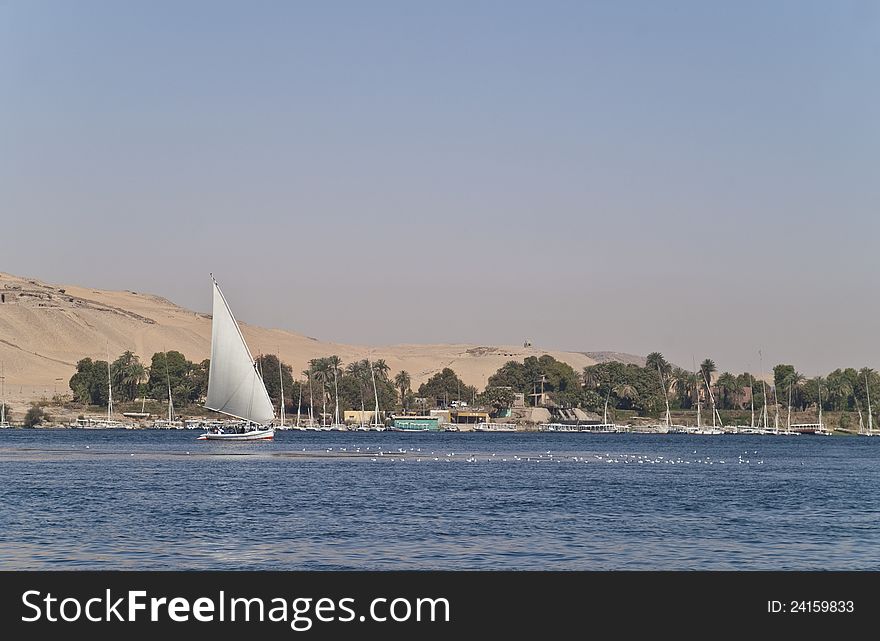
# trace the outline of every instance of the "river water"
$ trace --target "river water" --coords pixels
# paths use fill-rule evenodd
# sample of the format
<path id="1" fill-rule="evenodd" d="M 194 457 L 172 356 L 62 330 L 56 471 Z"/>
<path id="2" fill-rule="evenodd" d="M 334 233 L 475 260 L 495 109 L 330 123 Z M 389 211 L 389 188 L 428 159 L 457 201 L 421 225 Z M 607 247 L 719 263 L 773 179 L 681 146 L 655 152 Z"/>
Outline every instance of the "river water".
<path id="1" fill-rule="evenodd" d="M 880 569 L 880 438 L 538 433 L 398 433 L 280 432 L 273 443 L 197 442 L 193 431 L 1 430 L 0 435 L 0 569 L 371 569 L 539 570 L 688 569 Z"/>

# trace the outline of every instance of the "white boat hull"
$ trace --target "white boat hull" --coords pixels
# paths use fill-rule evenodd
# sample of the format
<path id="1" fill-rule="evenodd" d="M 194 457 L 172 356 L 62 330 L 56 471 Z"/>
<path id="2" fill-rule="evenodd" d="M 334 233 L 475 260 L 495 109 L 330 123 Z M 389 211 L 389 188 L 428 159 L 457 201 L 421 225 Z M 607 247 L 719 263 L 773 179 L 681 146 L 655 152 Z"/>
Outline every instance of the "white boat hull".
<path id="1" fill-rule="evenodd" d="M 273 440 L 275 433 L 275 428 L 253 430 L 242 433 L 219 433 L 208 432 L 198 437 L 198 440 L 236 441 Z"/>

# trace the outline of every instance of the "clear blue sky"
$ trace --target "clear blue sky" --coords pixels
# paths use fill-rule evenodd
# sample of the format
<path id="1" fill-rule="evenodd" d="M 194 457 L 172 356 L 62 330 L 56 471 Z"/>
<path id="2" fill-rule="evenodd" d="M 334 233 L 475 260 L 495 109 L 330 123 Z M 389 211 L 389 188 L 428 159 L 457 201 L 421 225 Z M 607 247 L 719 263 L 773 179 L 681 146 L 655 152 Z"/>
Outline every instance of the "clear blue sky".
<path id="1" fill-rule="evenodd" d="M 759 347 L 769 362 L 792 362 L 808 376 L 841 365 L 880 367 L 877 284 L 880 176 L 880 3 L 871 0 L 835 2 L 585 2 L 123 2 L 0 1 L 0 270 L 63 283 L 154 292 L 197 310 L 210 308 L 209 270 L 216 274 L 241 319 L 337 341 L 366 343 L 427 342 L 518 343 L 528 336 L 539 346 L 579 350 L 661 351 L 682 366 L 711 355 L 722 369 L 756 369 Z"/>

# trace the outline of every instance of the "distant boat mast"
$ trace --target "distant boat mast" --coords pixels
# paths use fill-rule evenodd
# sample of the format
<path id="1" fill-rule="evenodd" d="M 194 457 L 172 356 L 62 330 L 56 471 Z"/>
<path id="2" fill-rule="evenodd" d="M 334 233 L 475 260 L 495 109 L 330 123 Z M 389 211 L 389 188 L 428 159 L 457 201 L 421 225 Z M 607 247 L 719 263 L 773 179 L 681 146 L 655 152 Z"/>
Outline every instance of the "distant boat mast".
<path id="1" fill-rule="evenodd" d="M 7 426 L 6 418 L 5 399 L 5 379 L 2 362 L 0 363 L 0 426 L 4 427 Z"/>
<path id="2" fill-rule="evenodd" d="M 170 381 L 170 372 L 169 368 L 167 355 L 167 351 L 163 351 L 166 370 L 166 374 L 168 397 L 168 420 L 169 422 L 173 421 L 173 414 L 174 416 L 172 395 Z"/>
<path id="3" fill-rule="evenodd" d="M 111 368 L 109 349 L 109 345 L 108 343 L 107 350 L 108 381 L 108 401 L 107 422 L 111 421 L 112 413 L 113 409 L 112 391 Z"/>
<path id="4" fill-rule="evenodd" d="M 762 415 L 763 429 L 768 429 L 769 425 L 767 407 L 766 384 L 765 385 L 762 353 L 760 349 L 759 352 L 760 366 L 762 378 L 762 386 L 763 402 Z"/>
<path id="5" fill-rule="evenodd" d="M 755 428 L 755 420 L 754 397 L 754 384 L 753 377 L 749 373 L 750 393 L 750 397 L 751 419 L 751 428 Z"/>
<path id="6" fill-rule="evenodd" d="M 283 373 L 281 364 L 280 355 L 277 357 L 279 369 L 280 391 L 280 426 L 283 428 L 285 424 L 285 411 L 284 394 L 283 377 Z"/>
<path id="7" fill-rule="evenodd" d="M 787 432 L 791 432 L 791 412 L 792 390 L 792 386 L 793 384 L 791 380 L 789 382 L 788 406 L 787 425 Z"/>

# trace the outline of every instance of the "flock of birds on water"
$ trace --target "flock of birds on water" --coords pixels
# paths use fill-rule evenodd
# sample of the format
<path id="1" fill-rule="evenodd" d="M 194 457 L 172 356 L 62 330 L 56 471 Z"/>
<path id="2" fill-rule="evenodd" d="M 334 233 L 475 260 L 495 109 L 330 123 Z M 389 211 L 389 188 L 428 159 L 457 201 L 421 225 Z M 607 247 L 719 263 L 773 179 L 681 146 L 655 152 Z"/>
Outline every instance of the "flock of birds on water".
<path id="1" fill-rule="evenodd" d="M 392 462 L 450 462 L 461 461 L 469 463 L 517 462 L 536 463 L 591 463 L 653 465 L 724 465 L 729 464 L 764 465 L 763 457 L 759 459 L 757 450 L 746 450 L 733 460 L 704 456 L 684 458 L 680 457 L 668 457 L 663 455 L 617 454 L 608 453 L 579 455 L 566 453 L 555 454 L 549 450 L 543 453 L 524 454 L 502 453 L 458 454 L 452 451 L 444 452 L 413 447 L 407 448 L 385 449 L 368 447 L 331 447 L 313 451 L 313 454 L 358 457 L 369 456 L 371 462 L 386 460 Z M 308 453 L 307 448 L 302 448 L 301 453 Z M 697 455 L 697 450 L 693 450 L 693 455 Z"/>
<path id="2" fill-rule="evenodd" d="M 491 463 L 495 462 L 536 463 L 596 463 L 638 465 L 764 465 L 764 458 L 759 459 L 757 450 L 746 450 L 736 456 L 735 460 L 729 457 L 723 458 L 715 458 L 708 456 L 696 456 L 699 451 L 693 450 L 691 457 L 632 454 L 622 453 L 586 454 L 554 453 L 550 451 L 529 454 L 503 453 L 458 454 L 452 451 L 444 452 L 413 447 L 391 449 L 351 446 L 353 447 L 322 448 L 309 451 L 306 447 L 296 454 L 321 458 L 368 458 L 372 462 L 386 461 L 393 462 L 442 462 Z M 191 455 L 191 451 L 186 451 L 185 455 Z M 85 449 L 91 449 L 88 444 Z"/>

